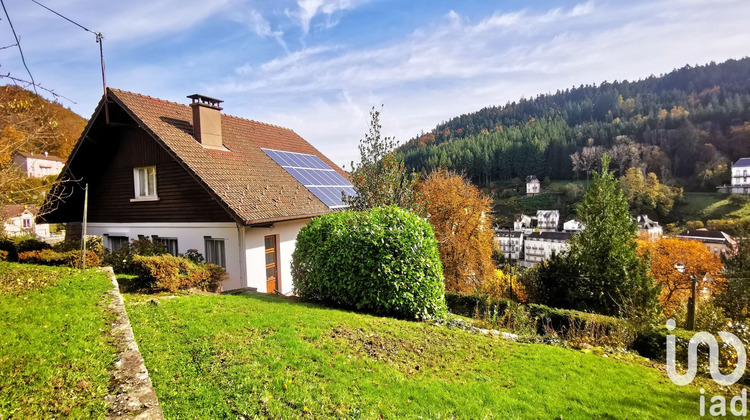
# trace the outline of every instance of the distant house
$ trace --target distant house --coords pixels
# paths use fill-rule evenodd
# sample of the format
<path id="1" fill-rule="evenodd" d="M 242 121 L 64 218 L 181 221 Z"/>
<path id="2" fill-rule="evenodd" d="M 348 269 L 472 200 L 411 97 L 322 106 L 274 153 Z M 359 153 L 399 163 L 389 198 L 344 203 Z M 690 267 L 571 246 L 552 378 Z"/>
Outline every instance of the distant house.
<path id="1" fill-rule="evenodd" d="M 574 219 L 569 220 L 563 223 L 563 231 L 572 233 L 574 232 L 578 232 L 584 229 L 584 226 L 578 221 Z"/>
<path id="2" fill-rule="evenodd" d="M 65 159 L 50 155 L 46 152 L 36 155 L 33 153 L 18 152 L 13 155 L 13 164 L 25 173 L 27 178 L 41 178 L 53 175 L 58 175 L 62 170 L 65 164 Z"/>
<path id="3" fill-rule="evenodd" d="M 17 205 L 7 205 L 0 208 L 0 216 L 4 222 L 3 227 L 5 234 L 9 236 L 16 236 L 31 235 L 43 240 L 51 238 L 51 236 L 49 224 L 43 223 L 37 224 L 35 220 L 38 210 L 35 206 Z"/>
<path id="4" fill-rule="evenodd" d="M 496 244 L 506 259 L 517 261 L 523 258 L 524 236 L 523 232 L 506 230 L 496 230 L 494 237 L 495 244 Z"/>
<path id="5" fill-rule="evenodd" d="M 540 194 L 540 183 L 538 179 L 534 175 L 530 175 L 526 177 L 526 196 L 535 196 Z"/>
<path id="6" fill-rule="evenodd" d="M 526 215 L 522 214 L 516 216 L 514 220 L 514 231 L 531 232 L 536 226 L 536 220 Z"/>
<path id="7" fill-rule="evenodd" d="M 130 240 L 143 237 L 162 243 L 174 254 L 196 249 L 210 262 L 226 267 L 229 278 L 224 284 L 224 289 L 255 288 L 261 292 L 292 293 L 291 260 L 298 232 L 313 217 L 346 207 L 341 194 L 354 195 L 354 190 L 345 172 L 292 130 L 220 113 L 220 100 L 200 95 L 191 95 L 192 104 L 186 105 L 109 88 L 75 147 L 59 180 L 76 179 L 70 198 L 61 203 L 51 198 L 44 204 L 53 210 L 43 218 L 49 222 L 68 223 L 68 231 L 80 234 L 84 196 L 81 186 L 89 184 L 88 234 L 103 236 L 105 247 L 113 250 Z M 108 118 L 105 118 L 104 100 L 108 101 Z"/>
<path id="8" fill-rule="evenodd" d="M 717 187 L 719 192 L 737 194 L 750 194 L 750 158 L 746 157 L 747 158 L 740 158 L 737 162 L 732 165 L 731 172 L 731 185 L 724 185 Z"/>
<path id="9" fill-rule="evenodd" d="M 721 231 L 702 229 L 695 230 L 687 230 L 675 236 L 678 238 L 696 240 L 702 242 L 711 253 L 718 257 L 719 255 L 727 253 L 732 254 L 737 251 L 737 242 L 729 235 Z"/>
<path id="10" fill-rule="evenodd" d="M 650 219 L 647 215 L 642 215 L 635 218 L 638 226 L 639 236 L 640 237 L 650 240 L 655 240 L 661 237 L 663 233 L 663 230 L 659 223 Z"/>
<path id="11" fill-rule="evenodd" d="M 524 260 L 521 264 L 526 267 L 532 267 L 537 264 L 550 258 L 553 253 L 559 254 L 568 250 L 569 246 L 568 242 L 573 234 L 568 232 L 534 232 L 524 237 Z"/>
<path id="12" fill-rule="evenodd" d="M 538 210 L 536 215 L 537 223 L 537 228 L 542 231 L 551 231 L 553 232 L 558 230 L 559 223 L 560 219 L 560 212 L 557 210 Z"/>

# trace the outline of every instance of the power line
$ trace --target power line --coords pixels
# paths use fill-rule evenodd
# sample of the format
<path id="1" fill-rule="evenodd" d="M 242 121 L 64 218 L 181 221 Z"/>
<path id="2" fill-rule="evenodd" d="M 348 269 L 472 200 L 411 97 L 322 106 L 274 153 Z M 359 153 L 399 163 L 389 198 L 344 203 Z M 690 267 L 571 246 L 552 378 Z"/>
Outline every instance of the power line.
<path id="1" fill-rule="evenodd" d="M 102 35 L 93 31 L 80 24 L 65 16 L 54 10 L 35 0 L 31 0 L 31 1 L 40 6 L 51 12 L 77 26 L 95 35 L 100 36 Z"/>
<path id="2" fill-rule="evenodd" d="M 1 4 L 10 27 L 12 31 L 16 41 L 16 46 L 17 46 L 21 56 L 22 62 L 31 80 L 32 84 L 35 94 L 39 95 L 38 94 L 33 76 L 30 71 L 26 63 L 23 51 L 21 47 L 20 42 L 12 23 L 3 0 L 0 0 L 0 4 Z"/>

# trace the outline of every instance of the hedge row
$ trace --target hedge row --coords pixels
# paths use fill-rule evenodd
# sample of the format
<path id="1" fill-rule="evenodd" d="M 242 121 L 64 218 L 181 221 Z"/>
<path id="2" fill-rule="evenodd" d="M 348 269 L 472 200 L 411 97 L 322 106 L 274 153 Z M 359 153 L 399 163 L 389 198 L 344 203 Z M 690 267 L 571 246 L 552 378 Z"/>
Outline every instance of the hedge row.
<path id="1" fill-rule="evenodd" d="M 81 251 L 58 252 L 49 249 L 38 251 L 29 251 L 19 253 L 17 257 L 19 262 L 23 263 L 54 266 L 65 266 L 73 268 L 80 268 L 82 265 L 82 255 Z M 101 263 L 101 258 L 95 253 L 91 251 L 86 251 L 86 267 L 98 267 Z"/>
<path id="2" fill-rule="evenodd" d="M 293 256 L 292 271 L 295 292 L 301 297 L 342 307 L 410 319 L 442 318 L 445 314 L 444 287 L 441 264 L 433 229 L 429 223 L 415 214 L 396 207 L 386 207 L 362 211 L 345 211 L 332 213 L 315 218 L 300 231 Z"/>
<path id="3" fill-rule="evenodd" d="M 533 323 L 532 327 L 539 335 L 546 335 L 553 331 L 559 335 L 565 337 L 573 330 L 591 330 L 594 326 L 602 334 L 608 335 L 621 333 L 628 328 L 626 321 L 617 318 L 571 310 L 552 308 L 544 305 L 534 304 L 523 305 L 524 311 Z M 486 295 L 446 292 L 445 297 L 448 308 L 454 314 L 480 319 L 489 320 L 502 318 L 510 308 L 515 308 L 516 304 L 506 299 L 494 299 Z"/>

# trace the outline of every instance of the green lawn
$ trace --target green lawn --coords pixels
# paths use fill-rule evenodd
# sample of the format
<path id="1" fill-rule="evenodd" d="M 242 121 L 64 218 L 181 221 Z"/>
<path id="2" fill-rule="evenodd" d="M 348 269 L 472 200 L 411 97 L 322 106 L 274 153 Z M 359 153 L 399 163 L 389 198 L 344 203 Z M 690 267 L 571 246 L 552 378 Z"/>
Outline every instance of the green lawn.
<path id="1" fill-rule="evenodd" d="M 695 192 L 683 192 L 684 203 L 676 204 L 673 211 L 678 219 L 685 221 L 692 221 L 697 220 L 706 221 L 712 219 L 721 219 L 728 216 L 735 217 L 730 214 L 742 209 L 728 202 L 728 196 L 724 194 Z"/>
<path id="2" fill-rule="evenodd" d="M 676 387 L 662 372 L 638 363 L 625 363 L 578 351 L 537 344 L 520 344 L 449 328 L 377 317 L 294 302 L 284 298 L 258 295 L 225 296 L 183 295 L 169 298 L 127 294 L 126 304 L 133 328 L 163 410 L 168 418 L 219 418 L 223 417 L 322 418 L 679 418 L 697 417 L 699 394 L 696 386 Z"/>
<path id="3" fill-rule="evenodd" d="M 0 335 L 2 342 L 0 349 L 0 419 L 13 418 L 54 418 L 58 417 L 91 418 L 104 418 L 108 407 L 103 398 L 107 394 L 110 376 L 107 371 L 115 361 L 115 350 L 107 337 L 109 317 L 101 303 L 104 294 L 113 286 L 104 274 L 92 272 L 84 273 L 68 269 L 23 265 L 0 262 Z"/>

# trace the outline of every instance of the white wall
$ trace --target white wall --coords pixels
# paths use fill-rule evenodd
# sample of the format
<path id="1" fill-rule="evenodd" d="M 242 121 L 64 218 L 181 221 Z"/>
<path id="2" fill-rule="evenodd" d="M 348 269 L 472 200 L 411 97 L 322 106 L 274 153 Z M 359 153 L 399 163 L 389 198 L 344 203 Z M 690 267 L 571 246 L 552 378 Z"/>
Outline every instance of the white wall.
<path id="1" fill-rule="evenodd" d="M 270 227 L 245 227 L 246 270 L 246 287 L 256 287 L 259 292 L 266 293 L 265 246 L 265 237 L 271 235 L 277 235 L 278 257 L 278 268 L 280 288 L 282 293 L 289 294 L 293 292 L 293 285 L 291 271 L 292 254 L 295 248 L 297 235 L 310 219 L 276 223 Z"/>
<path id="2" fill-rule="evenodd" d="M 226 268 L 229 277 L 223 284 L 225 290 L 235 289 L 243 286 L 241 276 L 239 232 L 236 224 L 232 223 L 88 223 L 87 234 L 99 236 L 107 235 L 112 236 L 126 236 L 131 240 L 138 239 L 139 234 L 149 238 L 154 235 L 166 238 L 178 238 L 178 253 L 184 253 L 189 249 L 195 249 L 206 257 L 204 237 L 221 238 L 225 240 Z M 103 245 L 108 246 L 106 238 Z"/>

